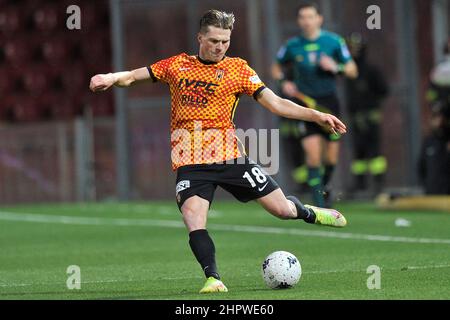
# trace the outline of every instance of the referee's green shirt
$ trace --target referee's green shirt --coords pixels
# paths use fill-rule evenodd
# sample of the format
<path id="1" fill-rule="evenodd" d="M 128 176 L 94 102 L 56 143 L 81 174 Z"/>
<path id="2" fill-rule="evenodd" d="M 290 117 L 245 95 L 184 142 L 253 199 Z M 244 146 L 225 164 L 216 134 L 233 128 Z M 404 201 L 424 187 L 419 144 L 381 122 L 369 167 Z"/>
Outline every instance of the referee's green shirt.
<path id="1" fill-rule="evenodd" d="M 344 39 L 337 34 L 323 30 L 321 30 L 319 37 L 314 40 L 308 40 L 302 36 L 298 36 L 290 39 L 279 50 L 276 58 L 278 62 L 283 65 L 289 63 L 292 67 L 292 73 L 293 79 L 300 91 L 315 98 L 331 95 L 336 92 L 336 82 L 335 77 L 332 73 L 323 71 L 318 65 L 321 54 L 325 54 L 331 57 L 340 64 L 345 64 L 352 59 Z"/>

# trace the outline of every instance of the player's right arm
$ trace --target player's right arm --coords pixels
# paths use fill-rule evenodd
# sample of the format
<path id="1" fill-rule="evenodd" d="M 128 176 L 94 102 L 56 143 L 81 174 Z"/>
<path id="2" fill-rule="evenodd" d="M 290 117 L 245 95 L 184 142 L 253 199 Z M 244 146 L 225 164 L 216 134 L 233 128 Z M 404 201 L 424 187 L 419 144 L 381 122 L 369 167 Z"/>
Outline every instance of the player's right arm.
<path id="1" fill-rule="evenodd" d="M 298 90 L 294 82 L 285 79 L 284 73 L 280 64 L 280 63 L 276 62 L 272 64 L 271 70 L 272 78 L 278 82 L 280 83 L 280 87 L 283 93 L 288 96 L 290 97 L 294 97 L 298 94 Z"/>
<path id="2" fill-rule="evenodd" d="M 103 74 L 98 74 L 92 77 L 90 83 L 90 87 L 91 91 L 95 92 L 104 91 L 108 89 L 113 86 L 122 87 L 128 87 L 137 83 L 151 79 L 151 76 L 147 67 L 143 67 L 129 71 L 125 71 L 113 73 Z"/>
<path id="3" fill-rule="evenodd" d="M 298 92 L 297 87 L 295 83 L 286 79 L 282 66 L 293 61 L 293 55 L 290 48 L 290 40 L 285 45 L 281 46 L 277 53 L 275 62 L 272 64 L 271 71 L 272 78 L 279 82 L 281 91 L 283 92 L 283 94 L 289 97 L 295 97 Z"/>
<path id="4" fill-rule="evenodd" d="M 327 129 L 332 133 L 338 133 L 342 134 L 346 133 L 346 126 L 336 117 L 332 115 L 298 105 L 289 100 L 281 98 L 268 88 L 265 88 L 259 92 L 256 97 L 257 102 L 274 114 L 287 118 L 314 122 Z"/>

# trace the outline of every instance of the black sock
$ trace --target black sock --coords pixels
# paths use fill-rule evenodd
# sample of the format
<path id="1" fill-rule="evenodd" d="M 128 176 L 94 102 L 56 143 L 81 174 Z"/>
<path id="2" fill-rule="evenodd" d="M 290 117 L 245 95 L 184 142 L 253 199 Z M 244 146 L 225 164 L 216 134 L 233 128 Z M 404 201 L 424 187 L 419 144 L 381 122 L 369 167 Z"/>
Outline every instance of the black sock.
<path id="1" fill-rule="evenodd" d="M 322 207 L 326 206 L 325 205 L 324 192 L 322 174 L 320 168 L 316 167 L 308 167 L 308 184 L 312 193 L 313 202 L 315 206 Z"/>
<path id="2" fill-rule="evenodd" d="M 326 186 L 328 186 L 327 185 L 331 179 L 332 175 L 334 171 L 335 165 L 331 164 L 326 164 L 325 167 L 323 178 L 323 185 Z"/>
<path id="3" fill-rule="evenodd" d="M 315 213 L 311 210 L 307 208 L 294 196 L 287 196 L 286 198 L 294 203 L 295 206 L 297 211 L 297 219 L 303 219 L 305 222 L 310 223 L 315 223 L 315 219 L 316 219 Z"/>
<path id="4" fill-rule="evenodd" d="M 220 278 L 219 273 L 218 275 L 215 259 L 215 247 L 213 242 L 206 229 L 199 229 L 201 230 L 196 230 L 189 233 L 189 243 L 192 250 L 197 260 L 200 264 L 207 278 L 211 276 L 219 280 Z"/>

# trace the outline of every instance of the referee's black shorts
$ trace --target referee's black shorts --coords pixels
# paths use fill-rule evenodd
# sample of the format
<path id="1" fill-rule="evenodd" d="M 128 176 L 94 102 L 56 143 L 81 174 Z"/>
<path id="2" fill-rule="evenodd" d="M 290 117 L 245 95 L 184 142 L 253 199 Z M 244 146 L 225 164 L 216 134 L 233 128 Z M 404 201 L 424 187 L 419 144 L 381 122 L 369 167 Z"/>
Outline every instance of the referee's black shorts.
<path id="1" fill-rule="evenodd" d="M 336 141 L 340 139 L 339 135 L 337 136 L 327 131 L 323 128 L 317 124 L 313 122 L 308 122 L 300 121 L 298 122 L 300 137 L 305 138 L 312 135 L 320 135 L 328 141 Z M 318 105 L 326 107 L 330 111 L 327 113 L 330 113 L 338 117 L 339 117 L 340 113 L 339 101 L 336 95 L 332 93 L 332 95 L 316 98 L 315 99 Z"/>
<path id="2" fill-rule="evenodd" d="M 279 188 L 275 180 L 266 173 L 258 164 L 246 157 L 235 159 L 233 163 L 228 162 L 208 164 L 188 165 L 178 168 L 176 182 L 176 198 L 178 206 L 180 210 L 184 202 L 189 198 L 196 195 L 206 200 L 211 204 L 213 199 L 216 188 L 219 186 L 230 193 L 237 199 L 242 202 L 246 202 L 260 198 Z"/>

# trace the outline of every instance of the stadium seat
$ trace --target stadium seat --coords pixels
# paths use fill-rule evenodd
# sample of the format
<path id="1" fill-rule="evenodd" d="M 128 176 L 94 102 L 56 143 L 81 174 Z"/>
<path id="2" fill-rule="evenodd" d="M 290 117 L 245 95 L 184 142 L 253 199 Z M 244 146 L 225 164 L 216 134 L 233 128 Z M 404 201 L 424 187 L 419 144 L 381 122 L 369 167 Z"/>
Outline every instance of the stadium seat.
<path id="1" fill-rule="evenodd" d="M 89 34 L 96 31 L 100 27 L 102 23 L 102 19 L 101 18 L 97 12 L 97 9 L 93 1 L 89 2 L 85 2 L 79 5 L 82 13 L 81 26 L 81 30 L 83 34 Z"/>
<path id="2" fill-rule="evenodd" d="M 33 19 L 34 25 L 36 29 L 42 32 L 51 32 L 57 28 L 59 23 L 62 28 L 62 23 L 59 22 L 58 19 L 62 20 L 65 16 L 58 12 L 58 7 L 47 5 L 49 6 L 39 7 L 33 14 Z"/>
<path id="3" fill-rule="evenodd" d="M 108 31 L 106 30 L 105 32 L 103 31 L 96 32 L 85 36 L 82 41 L 81 46 L 81 56 L 90 66 L 94 66 L 105 65 L 105 62 L 111 61 L 111 44 L 110 44 Z"/>
<path id="4" fill-rule="evenodd" d="M 50 101 L 48 105 L 51 118 L 55 120 L 70 120 L 81 113 L 81 106 L 79 97 L 73 95 L 69 95 L 62 93 L 60 94 L 56 94 L 52 96 Z"/>
<path id="5" fill-rule="evenodd" d="M 56 2 L 52 0 L 37 1 L 33 0 L 0 0 L 0 71 L 0 94 L 2 102 L 0 106 L 0 118 L 21 121 L 30 121 L 41 120 L 47 116 L 57 119 L 68 119 L 80 113 L 83 103 L 91 94 L 88 88 L 90 78 L 93 74 L 111 71 L 111 59 L 109 17 L 109 0 L 83 1 L 77 4 L 82 11 L 81 30 L 71 32 L 66 29 L 67 7 L 75 3 L 70 0 L 63 0 Z M 94 99 L 92 103 L 95 113 L 101 115 L 112 115 L 112 96 L 105 95 Z M 5 106 L 8 94 L 16 97 Z"/>
<path id="6" fill-rule="evenodd" d="M 88 74 L 85 69 L 85 67 L 83 63 L 78 62 L 78 63 L 71 64 L 64 68 L 58 71 L 58 77 L 61 83 L 62 89 L 66 94 L 76 94 L 83 91 L 87 92 L 90 78 Z"/>
<path id="7" fill-rule="evenodd" d="M 42 118 L 44 108 L 41 103 L 40 99 L 36 99 L 35 97 L 27 96 L 17 96 L 12 105 L 12 112 L 15 120 L 22 122 L 25 121 L 27 122 L 41 120 Z"/>
<path id="8" fill-rule="evenodd" d="M 53 80 L 52 74 L 47 66 L 43 65 L 33 65 L 23 70 L 22 83 L 23 81 L 23 87 L 25 91 L 32 95 L 36 95 L 41 93 L 47 90 L 52 90 Z"/>
<path id="9" fill-rule="evenodd" d="M 61 63 L 65 64 L 70 61 L 70 43 L 66 41 L 64 36 L 54 36 L 50 38 L 43 41 L 41 46 L 41 50 L 42 56 L 46 62 L 53 65 L 56 64 L 61 64 Z"/>
<path id="10" fill-rule="evenodd" d="M 20 13 L 20 8 L 14 7 L 7 7 L 0 10 L 0 33 L 8 35 L 19 32 L 25 24 L 25 22 Z"/>
<path id="11" fill-rule="evenodd" d="M 86 105 L 91 107 L 93 112 L 93 115 L 96 117 L 107 116 L 111 116 L 114 112 L 113 94 L 110 92 L 103 95 L 101 95 L 89 94 Z"/>
<path id="12" fill-rule="evenodd" d="M 5 121 L 10 122 L 14 120 L 13 117 L 12 113 L 13 107 L 13 103 L 15 99 L 14 95 L 11 94 L 6 96 L 0 100 L 0 121 Z"/>
<path id="13" fill-rule="evenodd" d="M 25 66 L 34 55 L 34 51 L 32 46 L 28 41 L 27 37 L 15 37 L 17 38 L 7 40 L 4 46 L 4 53 L 6 62 L 16 66 L 21 66 L 19 65 Z"/>
<path id="14" fill-rule="evenodd" d="M 0 66 L 0 95 L 4 96 L 11 93 L 11 92 L 15 90 L 18 78 L 17 75 L 12 68 L 9 68 L 8 66 L 2 65 L 4 66 Z"/>

